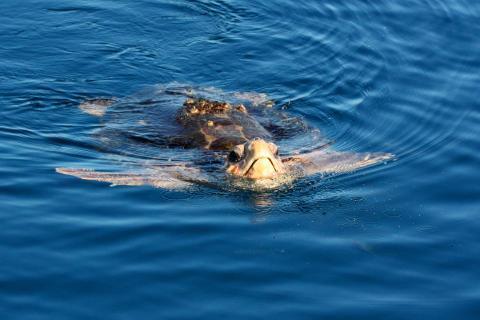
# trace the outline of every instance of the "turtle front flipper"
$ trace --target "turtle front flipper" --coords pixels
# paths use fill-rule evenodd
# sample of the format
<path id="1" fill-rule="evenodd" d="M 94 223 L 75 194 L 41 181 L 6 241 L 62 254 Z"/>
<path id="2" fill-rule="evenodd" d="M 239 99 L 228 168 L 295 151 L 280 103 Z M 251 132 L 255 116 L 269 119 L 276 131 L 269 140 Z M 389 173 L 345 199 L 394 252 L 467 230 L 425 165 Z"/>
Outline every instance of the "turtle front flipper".
<path id="1" fill-rule="evenodd" d="M 152 172 L 142 172 L 138 173 L 132 172 L 100 172 L 92 170 L 84 169 L 57 168 L 56 172 L 67 175 L 74 176 L 81 179 L 99 181 L 111 183 L 112 186 L 126 185 L 131 186 L 150 185 L 155 187 L 167 189 L 181 189 L 186 188 L 192 185 L 192 183 L 187 181 L 182 180 L 174 176 L 170 170 L 166 171 L 156 170 Z"/>
<path id="2" fill-rule="evenodd" d="M 319 173 L 322 174 L 338 174 L 355 171 L 355 170 L 393 159 L 394 155 L 390 153 L 365 153 L 339 152 L 331 150 L 318 150 L 303 154 L 282 158 L 283 163 L 293 171 L 305 176 Z"/>
<path id="3" fill-rule="evenodd" d="M 101 117 L 105 114 L 107 110 L 116 100 L 112 98 L 97 98 L 95 99 L 90 99 L 83 102 L 79 105 L 79 108 L 84 112 L 90 115 L 94 116 Z"/>

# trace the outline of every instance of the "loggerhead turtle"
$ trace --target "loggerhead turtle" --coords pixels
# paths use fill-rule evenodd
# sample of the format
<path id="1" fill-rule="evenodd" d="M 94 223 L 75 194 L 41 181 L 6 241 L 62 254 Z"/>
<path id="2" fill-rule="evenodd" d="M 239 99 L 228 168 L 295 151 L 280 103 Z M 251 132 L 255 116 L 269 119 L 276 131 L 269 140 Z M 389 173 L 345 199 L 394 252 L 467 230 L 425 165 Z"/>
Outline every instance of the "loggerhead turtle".
<path id="1" fill-rule="evenodd" d="M 116 152 L 124 154 L 130 149 L 129 156 L 136 158 L 136 166 L 126 171 L 106 172 L 84 169 L 56 168 L 57 172 L 83 179 L 108 182 L 114 185 L 149 185 L 170 189 L 176 189 L 198 184 L 220 187 L 233 182 L 248 188 L 272 188 L 301 177 L 317 174 L 337 174 L 351 171 L 391 159 L 394 155 L 387 153 L 359 153 L 334 151 L 325 139 L 318 139 L 318 131 L 310 127 L 301 119 L 275 109 L 264 94 L 240 93 L 229 94 L 217 89 L 207 89 L 176 86 L 157 87 L 148 97 L 144 94 L 122 101 L 111 99 L 90 99 L 80 105 L 80 109 L 89 114 L 104 118 L 104 129 L 97 133 L 107 146 L 116 145 Z M 316 145 L 306 152 L 279 152 L 279 148 L 275 142 L 284 141 L 306 133 L 315 135 Z M 154 153 L 162 153 L 173 149 L 181 152 L 194 149 L 202 151 L 191 158 L 202 158 L 183 161 L 164 159 L 140 162 L 147 147 L 149 151 L 148 158 Z"/>

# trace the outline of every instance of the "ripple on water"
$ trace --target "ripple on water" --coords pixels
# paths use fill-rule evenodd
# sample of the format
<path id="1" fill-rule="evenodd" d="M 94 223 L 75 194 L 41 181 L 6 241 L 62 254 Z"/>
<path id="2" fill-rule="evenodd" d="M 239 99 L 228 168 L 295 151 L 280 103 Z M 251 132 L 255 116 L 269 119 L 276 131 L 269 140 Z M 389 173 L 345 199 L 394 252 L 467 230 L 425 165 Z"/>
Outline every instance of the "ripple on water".
<path id="1" fill-rule="evenodd" d="M 94 318 L 101 314 L 106 317 L 147 318 L 153 314 L 160 318 L 224 317 L 235 318 L 383 318 L 474 319 L 478 316 L 478 275 L 479 139 L 478 85 L 480 81 L 479 5 L 468 0 L 354 1 L 265 1 L 249 0 L 112 2 L 108 0 L 59 2 L 26 0 L 16 3 L 0 1 L 0 211 L 3 227 L 0 237 L 0 314 L 15 318 Z M 287 114 L 304 117 L 317 132 L 281 142 L 285 153 L 306 149 L 327 139 L 340 150 L 393 152 L 397 161 L 334 177 L 310 177 L 275 190 L 215 189 L 198 186 L 182 191 L 121 187 L 108 188 L 106 184 L 77 180 L 55 173 L 53 168 L 65 165 L 104 169 L 121 169 L 156 161 L 200 159 L 199 153 L 150 145 L 141 147 L 116 135 L 119 126 L 134 131 L 132 101 L 152 96 L 152 88 L 133 94 L 145 86 L 176 81 L 209 88 L 209 95 L 225 98 L 232 92 L 266 92 Z M 102 120 L 83 114 L 76 106 L 91 97 L 123 97 L 124 106 L 109 116 L 108 135 Z M 163 101 L 170 107 L 148 115 L 162 124 L 155 127 L 169 132 L 169 121 L 180 101 Z"/>

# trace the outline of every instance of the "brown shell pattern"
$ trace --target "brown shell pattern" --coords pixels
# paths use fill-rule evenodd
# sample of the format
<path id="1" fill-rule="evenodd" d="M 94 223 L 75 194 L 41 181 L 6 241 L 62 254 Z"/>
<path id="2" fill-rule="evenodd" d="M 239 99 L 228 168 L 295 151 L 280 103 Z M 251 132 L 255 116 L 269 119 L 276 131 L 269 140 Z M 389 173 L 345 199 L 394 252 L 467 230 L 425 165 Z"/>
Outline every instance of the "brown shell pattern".
<path id="1" fill-rule="evenodd" d="M 246 107 L 242 104 L 237 105 L 233 105 L 227 102 L 222 102 L 204 99 L 193 99 L 189 98 L 184 102 L 183 107 L 177 116 L 177 120 L 184 128 L 188 136 L 192 138 L 192 143 L 197 146 L 212 150 L 228 150 L 235 146 L 255 137 L 259 137 L 267 139 L 271 138 L 270 135 L 260 123 L 248 114 Z"/>

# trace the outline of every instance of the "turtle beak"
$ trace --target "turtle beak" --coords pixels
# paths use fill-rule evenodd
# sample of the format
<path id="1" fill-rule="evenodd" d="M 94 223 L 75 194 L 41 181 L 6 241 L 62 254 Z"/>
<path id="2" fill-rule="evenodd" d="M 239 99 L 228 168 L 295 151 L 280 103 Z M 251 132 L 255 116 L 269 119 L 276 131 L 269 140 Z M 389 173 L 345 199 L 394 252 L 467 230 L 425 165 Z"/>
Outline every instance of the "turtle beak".
<path id="1" fill-rule="evenodd" d="M 277 172 L 277 171 L 271 159 L 269 158 L 259 158 L 261 159 L 256 159 L 244 174 L 245 177 L 253 179 L 267 178 L 271 178 L 275 176 Z"/>
<path id="2" fill-rule="evenodd" d="M 246 154 L 243 163 L 241 163 L 241 175 L 251 179 L 273 178 L 273 177 L 284 172 L 284 168 L 282 163 L 275 154 L 276 148 L 272 151 L 272 144 L 270 144 L 261 139 L 255 139 L 245 147 L 245 152 Z"/>

